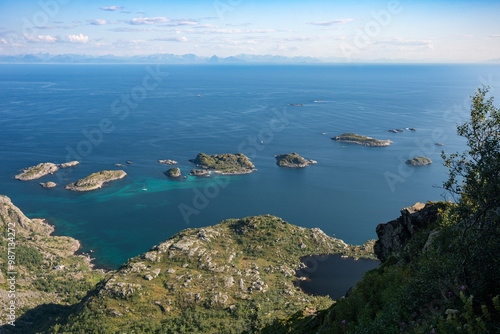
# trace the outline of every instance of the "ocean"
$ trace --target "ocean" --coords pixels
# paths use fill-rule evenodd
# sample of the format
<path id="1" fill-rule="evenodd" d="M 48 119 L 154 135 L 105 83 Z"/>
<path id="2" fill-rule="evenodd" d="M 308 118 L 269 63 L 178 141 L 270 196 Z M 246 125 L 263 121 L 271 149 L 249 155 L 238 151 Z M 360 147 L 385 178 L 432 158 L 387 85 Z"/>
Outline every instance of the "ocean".
<path id="1" fill-rule="evenodd" d="M 448 153 L 465 150 L 465 141 L 456 135 L 456 124 L 468 120 L 469 98 L 481 84 L 490 84 L 493 95 L 499 87 L 500 66 L 496 65 L 280 65 L 253 66 L 189 65 L 87 65 L 1 64 L 0 74 L 0 194 L 9 196 L 17 206 L 31 218 L 44 218 L 56 227 L 56 234 L 72 236 L 82 242 L 82 252 L 92 251 L 98 266 L 112 269 L 184 229 L 213 225 L 225 219 L 272 213 L 296 225 L 309 228 L 318 227 L 328 234 L 355 245 L 374 238 L 377 224 L 395 219 L 401 208 L 420 202 L 447 199 L 440 186 L 448 174 L 440 159 L 441 149 Z M 241 152 L 250 157 L 258 170 L 252 174 L 170 180 L 162 173 L 170 167 L 155 162 L 160 159 L 174 159 L 185 176 L 195 166 L 190 162 L 200 151 L 209 154 Z M 96 191 L 80 193 L 65 190 L 63 186 L 97 171 L 122 168 L 129 175 Z M 22 182 L 12 178 L 22 168 L 45 162 L 61 163 L 78 159 L 81 164 L 34 181 Z M 348 132 L 394 141 L 391 146 L 376 148 L 334 142 L 329 138 Z M 275 154 L 296 152 L 319 163 L 302 169 L 279 168 L 275 163 Z M 433 160 L 433 165 L 416 168 L 407 167 L 403 161 L 416 156 L 426 156 Z M 38 183 L 56 181 L 57 188 L 44 189 Z M 386 132 L 397 128 L 417 128 L 400 133 Z"/>

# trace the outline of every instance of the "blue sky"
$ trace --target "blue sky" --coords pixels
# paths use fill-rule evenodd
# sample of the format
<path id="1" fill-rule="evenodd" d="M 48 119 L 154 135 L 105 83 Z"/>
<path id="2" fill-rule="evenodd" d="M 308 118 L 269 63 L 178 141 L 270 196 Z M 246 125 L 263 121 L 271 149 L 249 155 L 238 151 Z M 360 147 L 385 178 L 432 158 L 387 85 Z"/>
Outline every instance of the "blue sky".
<path id="1" fill-rule="evenodd" d="M 422 62 L 479 62 L 500 57 L 500 1 L 392 1 L 345 1 L 325 0 L 297 1 L 228 0 L 192 1 L 149 0 L 139 1 L 115 0 L 109 1 L 43 0 L 37 1 L 1 0 L 0 5 L 0 54 L 5 55 L 36 53 L 102 55 L 130 56 L 163 53 L 229 56 L 241 54 L 297 56 L 369 60 L 388 59 Z"/>

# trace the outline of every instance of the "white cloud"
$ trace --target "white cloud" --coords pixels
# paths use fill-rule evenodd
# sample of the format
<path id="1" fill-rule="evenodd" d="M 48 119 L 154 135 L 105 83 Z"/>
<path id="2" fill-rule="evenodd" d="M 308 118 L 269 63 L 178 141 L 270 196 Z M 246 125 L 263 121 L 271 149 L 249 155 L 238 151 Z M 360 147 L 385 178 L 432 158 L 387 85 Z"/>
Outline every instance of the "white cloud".
<path id="1" fill-rule="evenodd" d="M 75 25 L 57 25 L 59 26 L 53 25 L 38 26 L 35 28 L 42 29 L 72 29 L 76 27 L 77 27 L 76 23 Z"/>
<path id="2" fill-rule="evenodd" d="M 197 25 L 198 23 L 197 21 L 191 20 L 175 20 L 176 22 L 169 23 L 164 26 L 183 26 L 188 25 L 192 26 L 193 25 Z"/>
<path id="3" fill-rule="evenodd" d="M 304 36 L 288 37 L 283 40 L 290 41 L 308 41 L 327 40 L 341 40 L 345 38 L 342 36 L 328 36 L 320 35 L 318 36 Z"/>
<path id="4" fill-rule="evenodd" d="M 99 9 L 106 11 L 117 11 L 122 10 L 125 8 L 122 6 L 112 6 L 108 7 L 100 7 Z"/>
<path id="5" fill-rule="evenodd" d="M 25 34 L 24 36 L 26 40 L 30 41 L 30 42 L 49 43 L 54 43 L 58 41 L 59 40 L 55 37 L 48 35 L 40 35 L 34 36 Z"/>
<path id="6" fill-rule="evenodd" d="M 494 35 L 490 35 L 490 38 L 500 38 L 500 34 L 496 34 Z"/>
<path id="7" fill-rule="evenodd" d="M 156 41 L 164 41 L 181 42 L 186 42 L 189 40 L 184 36 L 178 36 L 174 37 L 169 37 L 153 39 Z"/>
<path id="8" fill-rule="evenodd" d="M 157 17 L 151 18 L 144 17 L 140 18 L 135 18 L 126 22 L 132 25 L 136 25 L 151 24 L 165 23 L 171 21 L 169 18 L 163 17 Z"/>
<path id="9" fill-rule="evenodd" d="M 74 43 L 87 43 L 89 38 L 80 33 L 79 35 L 67 35 L 67 38 L 69 42 Z"/>
<path id="10" fill-rule="evenodd" d="M 267 33 L 278 32 L 278 30 L 272 29 L 220 29 L 211 29 L 213 30 L 209 30 L 201 32 L 199 33 L 210 34 L 208 33 L 219 34 L 240 34 L 255 33 L 262 34 Z"/>
<path id="11" fill-rule="evenodd" d="M 210 41 L 210 44 L 225 45 L 231 45 L 235 46 L 242 45 L 251 45 L 260 44 L 254 39 L 238 39 L 222 38 L 218 38 Z"/>
<path id="12" fill-rule="evenodd" d="M 87 20 L 87 22 L 88 22 L 92 25 L 105 25 L 109 23 L 110 22 L 104 19 L 96 19 L 94 20 Z"/>
<path id="13" fill-rule="evenodd" d="M 116 28 L 108 29 L 109 31 L 116 32 L 146 32 L 161 31 L 157 29 L 145 28 L 138 28 L 126 27 L 122 27 L 120 28 Z"/>
<path id="14" fill-rule="evenodd" d="M 355 19 L 336 19 L 334 20 L 318 22 L 311 22 L 308 24 L 323 26 L 331 26 L 341 24 L 345 24 L 350 22 L 354 20 Z"/>
<path id="15" fill-rule="evenodd" d="M 192 28 L 198 29 L 207 28 L 219 28 L 219 26 L 211 24 L 199 24 Z"/>
<path id="16" fill-rule="evenodd" d="M 4 45 L 8 44 L 6 40 L 2 38 L 1 40 L 0 38 L 0 43 L 4 44 Z"/>

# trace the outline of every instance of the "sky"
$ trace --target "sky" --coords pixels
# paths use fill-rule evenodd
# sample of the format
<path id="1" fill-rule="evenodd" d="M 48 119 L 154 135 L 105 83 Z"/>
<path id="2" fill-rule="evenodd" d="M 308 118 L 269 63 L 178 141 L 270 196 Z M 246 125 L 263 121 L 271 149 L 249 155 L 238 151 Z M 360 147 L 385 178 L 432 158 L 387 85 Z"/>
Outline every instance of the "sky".
<path id="1" fill-rule="evenodd" d="M 128 56 L 166 53 L 179 55 L 186 54 L 226 57 L 241 54 L 315 57 L 329 59 L 354 59 L 367 61 L 381 59 L 415 62 L 480 62 L 500 58 L 500 1 L 391 0 L 387 1 L 373 0 L 327 0 L 267 0 L 145 0 L 141 1 L 119 0 L 100 1 L 88 0 L 0 0 L 0 55 L 36 54 L 36 53 Z"/>

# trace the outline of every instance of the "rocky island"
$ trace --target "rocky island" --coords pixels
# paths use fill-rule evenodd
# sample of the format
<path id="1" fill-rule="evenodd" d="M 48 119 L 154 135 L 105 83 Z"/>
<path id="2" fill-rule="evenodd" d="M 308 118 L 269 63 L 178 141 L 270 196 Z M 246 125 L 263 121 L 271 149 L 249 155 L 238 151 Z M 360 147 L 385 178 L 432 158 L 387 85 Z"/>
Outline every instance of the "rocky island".
<path id="1" fill-rule="evenodd" d="M 225 175 L 247 174 L 256 170 L 255 167 L 248 157 L 241 153 L 232 154 L 228 154 L 208 155 L 203 153 L 199 153 L 195 159 L 189 160 L 199 167 L 207 170 L 211 170 L 217 173 Z"/>
<path id="2" fill-rule="evenodd" d="M 97 189 L 102 187 L 104 183 L 123 178 L 127 175 L 123 170 L 104 170 L 90 175 L 74 183 L 72 183 L 66 186 L 65 189 L 75 191 L 88 191 Z"/>
<path id="3" fill-rule="evenodd" d="M 173 160 L 167 159 L 165 160 L 158 160 L 157 162 L 162 164 L 173 165 L 178 164 L 178 162 Z"/>
<path id="4" fill-rule="evenodd" d="M 165 175 L 166 175 L 171 178 L 179 178 L 181 176 L 181 172 L 179 168 L 170 168 L 170 169 L 165 172 L 164 171 Z"/>
<path id="5" fill-rule="evenodd" d="M 58 165 L 48 162 L 46 163 L 41 163 L 35 166 L 28 167 L 22 170 L 24 171 L 13 178 L 23 181 L 25 181 L 37 179 L 49 174 L 53 174 L 55 172 L 59 169 Z"/>
<path id="6" fill-rule="evenodd" d="M 430 159 L 426 157 L 415 157 L 417 158 L 410 159 L 406 161 L 406 164 L 410 165 L 415 167 L 428 165 L 433 163 L 432 162 L 431 159 Z"/>
<path id="7" fill-rule="evenodd" d="M 388 146 L 393 143 L 391 140 L 378 140 L 373 138 L 352 133 L 347 133 L 331 138 L 332 140 L 347 143 L 351 143 L 371 147 L 381 147 Z"/>
<path id="8" fill-rule="evenodd" d="M 62 169 L 66 168 L 73 167 L 79 164 L 79 161 L 72 161 L 64 163 L 58 165 L 59 168 L 64 168 Z"/>
<path id="9" fill-rule="evenodd" d="M 277 165 L 281 167 L 298 168 L 302 168 L 318 162 L 314 160 L 309 160 L 302 157 L 296 153 L 290 153 L 288 154 L 284 154 L 276 155 L 275 157 L 277 161 Z"/>
<path id="10" fill-rule="evenodd" d="M 69 162 L 60 164 L 56 164 L 48 162 L 39 164 L 35 166 L 28 167 L 23 169 L 22 173 L 15 175 L 14 178 L 23 181 L 27 181 L 37 179 L 42 177 L 46 175 L 55 173 L 59 168 L 66 168 L 75 166 L 80 163 L 77 161 L 73 161 Z"/>
<path id="11" fill-rule="evenodd" d="M 58 185 L 54 182 L 50 181 L 45 183 L 40 183 L 41 186 L 45 188 L 53 188 L 57 186 Z"/>

